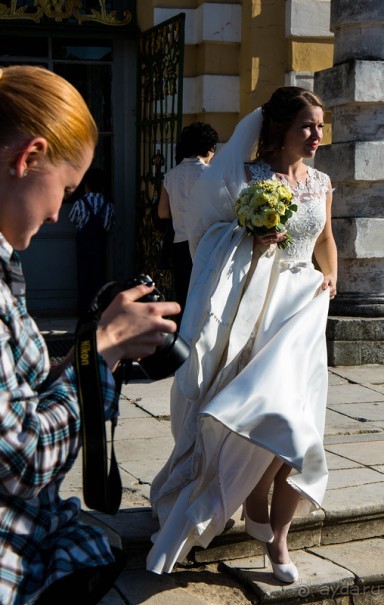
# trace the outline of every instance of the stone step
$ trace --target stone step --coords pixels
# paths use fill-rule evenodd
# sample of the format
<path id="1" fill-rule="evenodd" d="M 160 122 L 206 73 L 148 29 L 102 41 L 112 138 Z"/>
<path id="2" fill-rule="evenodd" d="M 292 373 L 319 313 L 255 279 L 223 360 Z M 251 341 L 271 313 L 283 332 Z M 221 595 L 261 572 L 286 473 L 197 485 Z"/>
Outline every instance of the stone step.
<path id="1" fill-rule="evenodd" d="M 223 571 L 233 574 L 240 583 L 245 585 L 254 592 L 257 599 L 256 603 L 295 605 L 299 603 L 310 603 L 314 605 L 358 605 L 378 605 L 384 603 L 384 577 L 383 558 L 384 540 L 380 538 L 350 542 L 340 544 L 308 548 L 294 552 L 291 556 L 299 571 L 299 581 L 289 585 L 283 585 L 274 578 L 270 567 L 264 569 L 262 557 L 239 558 L 225 561 L 220 566 Z"/>
<path id="2" fill-rule="evenodd" d="M 86 514 L 85 520 L 114 527 L 112 538 L 114 544 L 122 535 L 127 551 L 127 567 L 117 583 L 120 594 L 133 603 L 180 605 L 261 605 L 265 604 L 294 605 L 309 603 L 317 605 L 381 605 L 384 601 L 384 567 L 382 563 L 384 548 L 384 539 L 380 537 L 361 540 L 354 537 L 351 542 L 346 539 L 339 543 L 314 544 L 321 534 L 318 529 L 326 527 L 317 513 L 311 525 L 307 519 L 295 519 L 291 534 L 291 557 L 299 571 L 299 580 L 292 584 L 283 584 L 275 579 L 269 564 L 264 569 L 264 560 L 257 542 L 246 537 L 234 518 L 234 525 L 215 539 L 207 550 L 195 549 L 190 562 L 176 566 L 173 573 L 160 576 L 145 571 L 145 558 L 150 546 L 149 536 L 157 528 L 149 510 L 132 509 L 120 512 L 114 518 L 97 513 Z M 330 534 L 328 529 L 324 534 L 327 541 Z M 311 535 L 313 544 L 308 543 Z"/>
<path id="3" fill-rule="evenodd" d="M 384 504 L 376 509 L 367 508 L 358 515 L 350 516 L 347 511 L 336 515 L 326 514 L 322 509 L 304 517 L 295 517 L 292 523 L 288 538 L 288 544 L 290 551 L 300 550 L 305 548 L 347 543 L 360 540 L 384 536 Z M 251 556 L 262 553 L 260 546 L 244 530 L 243 522 L 239 521 L 239 516 L 235 515 L 233 519 L 233 526 L 228 528 L 225 532 L 215 538 L 207 549 L 195 549 L 193 553 L 193 560 L 200 563 L 219 561 L 228 558 Z"/>
<path id="4" fill-rule="evenodd" d="M 384 537 L 384 503 L 379 507 L 368 506 L 363 510 L 359 510 L 359 514 L 349 515 L 347 510 L 336 514 L 326 514 L 322 509 L 303 517 L 295 517 L 289 533 L 288 542 L 290 551 L 338 545 L 369 539 Z M 137 560 L 144 559 L 151 545 L 150 536 L 159 529 L 157 523 L 152 516 L 150 507 L 123 510 L 113 517 L 94 512 L 90 513 L 90 518 L 104 523 L 119 535 L 130 556 Z M 193 563 L 204 564 L 245 557 L 254 557 L 262 554 L 262 550 L 256 541 L 244 532 L 244 525 L 240 518 L 239 510 L 228 523 L 225 531 L 214 539 L 206 549 L 197 547 L 190 553 L 189 561 Z"/>

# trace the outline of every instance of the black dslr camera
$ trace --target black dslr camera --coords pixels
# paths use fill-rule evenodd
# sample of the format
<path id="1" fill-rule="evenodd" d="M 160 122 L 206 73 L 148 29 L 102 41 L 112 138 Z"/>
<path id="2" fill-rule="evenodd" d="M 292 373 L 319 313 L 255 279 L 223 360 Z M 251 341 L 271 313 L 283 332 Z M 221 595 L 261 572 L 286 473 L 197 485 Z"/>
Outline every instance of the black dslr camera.
<path id="1" fill-rule="evenodd" d="M 164 343 L 156 348 L 155 353 L 139 361 L 139 365 L 150 379 L 157 380 L 165 378 L 171 375 L 182 365 L 189 355 L 189 348 L 187 344 L 178 333 L 168 333 L 164 335 Z M 88 313 L 89 317 L 88 321 L 98 320 L 105 309 L 119 292 L 129 289 L 142 284 L 152 285 L 153 281 L 148 275 L 140 274 L 139 276 L 123 282 L 112 282 L 108 283 L 100 289 L 90 306 Z M 156 287 L 152 292 L 138 300 L 137 302 L 156 302 L 165 301 L 164 297 Z M 122 365 L 126 374 L 130 371 L 131 363 L 124 360 Z M 125 375 L 123 381 L 128 382 L 129 376 Z"/>

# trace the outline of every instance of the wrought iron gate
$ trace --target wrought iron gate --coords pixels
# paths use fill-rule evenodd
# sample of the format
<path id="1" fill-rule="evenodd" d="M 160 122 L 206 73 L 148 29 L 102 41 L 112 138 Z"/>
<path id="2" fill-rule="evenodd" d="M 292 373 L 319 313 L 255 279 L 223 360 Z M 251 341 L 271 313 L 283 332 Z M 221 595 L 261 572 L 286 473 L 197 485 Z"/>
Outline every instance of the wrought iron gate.
<path id="1" fill-rule="evenodd" d="M 164 257 L 169 225 L 157 219 L 157 207 L 164 175 L 175 163 L 175 145 L 180 135 L 182 120 L 182 102 L 184 35 L 185 13 L 179 15 L 143 33 L 139 39 L 138 62 L 138 110 L 137 133 L 138 198 L 136 208 L 136 232 L 137 236 L 136 257 L 137 270 L 151 275 L 167 298 L 171 298 L 173 292 L 171 268 Z"/>

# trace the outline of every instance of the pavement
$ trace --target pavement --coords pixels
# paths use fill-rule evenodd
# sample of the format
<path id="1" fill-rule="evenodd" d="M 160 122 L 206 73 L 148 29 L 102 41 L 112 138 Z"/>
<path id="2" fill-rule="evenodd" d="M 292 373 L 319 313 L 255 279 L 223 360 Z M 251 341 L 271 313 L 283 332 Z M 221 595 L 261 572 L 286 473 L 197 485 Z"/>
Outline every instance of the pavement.
<path id="1" fill-rule="evenodd" d="M 175 568 L 174 573 L 158 576 L 145 570 L 145 558 L 150 546 L 150 536 L 158 527 L 151 514 L 149 492 L 153 478 L 168 458 L 173 446 L 170 424 L 169 393 L 173 377 L 153 382 L 137 373 L 128 384 L 123 386 L 120 399 L 120 416 L 115 435 L 115 449 L 123 485 L 122 503 L 119 512 L 113 516 L 91 511 L 84 504 L 82 492 L 82 463 L 81 456 L 62 486 L 62 497 L 77 495 L 83 503 L 84 516 L 89 522 L 103 525 L 113 538 L 123 541 L 127 552 L 127 565 L 108 594 L 101 600 L 101 605 L 240 605 L 311 603 L 317 605 L 375 605 L 384 604 L 384 373 L 382 365 L 329 367 L 329 388 L 324 443 L 329 469 L 329 482 L 322 508 L 314 514 L 294 519 L 289 536 L 290 555 L 300 571 L 300 579 L 292 585 L 283 585 L 274 579 L 270 568 L 263 568 L 260 547 L 244 531 L 239 511 L 234 515 L 225 532 L 216 538 L 207 549 L 195 549 L 189 561 Z M 36 320 L 48 340 L 69 337 L 73 326 L 73 321 L 52 319 Z"/>

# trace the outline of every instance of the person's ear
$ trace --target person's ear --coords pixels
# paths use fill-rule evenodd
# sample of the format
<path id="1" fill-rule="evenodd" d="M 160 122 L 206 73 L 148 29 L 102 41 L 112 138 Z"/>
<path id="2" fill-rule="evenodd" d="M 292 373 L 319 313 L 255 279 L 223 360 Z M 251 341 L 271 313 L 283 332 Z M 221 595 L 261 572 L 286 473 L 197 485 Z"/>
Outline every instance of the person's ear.
<path id="1" fill-rule="evenodd" d="M 18 152 L 10 168 L 10 174 L 22 178 L 27 176 L 30 169 L 34 168 L 36 166 L 46 157 L 48 146 L 47 140 L 42 137 L 36 137 L 24 143 L 22 147 Z"/>

